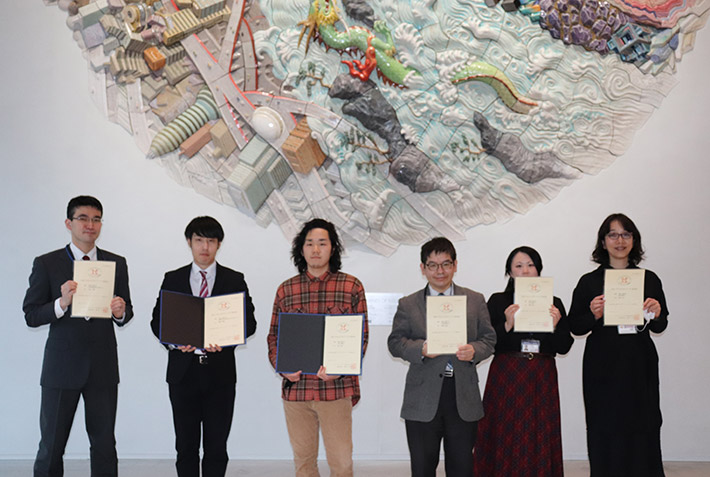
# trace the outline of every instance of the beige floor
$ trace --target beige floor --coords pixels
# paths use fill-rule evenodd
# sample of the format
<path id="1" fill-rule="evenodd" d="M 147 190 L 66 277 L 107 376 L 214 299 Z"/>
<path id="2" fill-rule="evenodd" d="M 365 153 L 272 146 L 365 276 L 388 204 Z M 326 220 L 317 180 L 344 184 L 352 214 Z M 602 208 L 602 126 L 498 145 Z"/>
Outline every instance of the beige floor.
<path id="1" fill-rule="evenodd" d="M 227 477 L 281 477 L 293 475 L 291 461 L 253 461 L 231 460 L 227 472 Z M 119 464 L 119 474 L 124 477 L 159 477 L 175 475 L 174 462 L 169 460 L 121 460 Z M 409 475 L 409 463 L 401 461 L 355 461 L 355 475 L 366 477 L 405 477 Z M 710 477 L 710 462 L 668 462 L 664 464 L 667 477 Z M 32 462 L 28 460 L 0 460 L 0 477 L 25 477 L 31 475 Z M 87 460 L 66 460 L 65 465 L 65 477 L 85 477 L 89 475 L 89 464 Z M 564 474 L 568 477 L 581 477 L 589 475 L 588 463 L 584 461 L 566 461 Z M 323 477 L 328 475 L 327 464 L 320 461 L 319 466 Z M 445 476 L 442 462 L 437 476 Z"/>

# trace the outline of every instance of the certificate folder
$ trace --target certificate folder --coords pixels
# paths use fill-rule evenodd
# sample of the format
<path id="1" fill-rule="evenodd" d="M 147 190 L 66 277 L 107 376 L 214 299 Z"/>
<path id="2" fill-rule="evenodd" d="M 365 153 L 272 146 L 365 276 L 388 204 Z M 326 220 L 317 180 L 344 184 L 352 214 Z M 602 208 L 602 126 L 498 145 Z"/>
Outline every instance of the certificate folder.
<path id="1" fill-rule="evenodd" d="M 161 290 L 160 325 L 160 341 L 165 344 L 182 345 L 189 345 L 199 348 L 205 348 L 211 344 L 224 347 L 245 344 L 245 317 L 244 313 L 245 299 L 245 292 L 204 298 L 170 291 Z"/>
<path id="2" fill-rule="evenodd" d="M 321 365 L 325 366 L 328 374 L 347 375 L 361 375 L 362 350 L 364 333 L 364 315 L 343 315 L 280 313 L 277 346 L 276 371 L 280 373 L 293 373 L 300 370 L 305 374 L 316 374 Z"/>

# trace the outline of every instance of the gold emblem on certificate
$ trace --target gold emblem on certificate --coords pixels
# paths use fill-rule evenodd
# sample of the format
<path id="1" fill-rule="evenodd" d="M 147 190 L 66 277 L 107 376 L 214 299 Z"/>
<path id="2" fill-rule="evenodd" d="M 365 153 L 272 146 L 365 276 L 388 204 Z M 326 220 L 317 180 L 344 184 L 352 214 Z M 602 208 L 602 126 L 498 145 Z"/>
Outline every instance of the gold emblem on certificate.
<path id="1" fill-rule="evenodd" d="M 455 354 L 460 346 L 467 343 L 466 295 L 457 295 L 455 296 L 427 296 L 427 313 L 426 317 L 427 339 L 427 350 L 429 354 Z"/>
<path id="2" fill-rule="evenodd" d="M 607 269 L 605 273 L 604 290 L 604 326 L 629 325 L 643 325 L 644 321 L 643 312 L 645 269 L 625 269 L 621 270 Z"/>
<path id="3" fill-rule="evenodd" d="M 110 304 L 113 298 L 116 264 L 112 261 L 90 261 L 74 260 L 74 267 L 73 280 L 77 282 L 77 288 L 72 300 L 72 317 L 112 318 Z"/>
<path id="4" fill-rule="evenodd" d="M 553 278 L 533 277 L 516 277 L 515 282 L 514 303 L 521 307 L 515 315 L 514 328 L 514 332 L 554 332 L 553 320 L 550 314 L 550 307 L 553 302 Z"/>

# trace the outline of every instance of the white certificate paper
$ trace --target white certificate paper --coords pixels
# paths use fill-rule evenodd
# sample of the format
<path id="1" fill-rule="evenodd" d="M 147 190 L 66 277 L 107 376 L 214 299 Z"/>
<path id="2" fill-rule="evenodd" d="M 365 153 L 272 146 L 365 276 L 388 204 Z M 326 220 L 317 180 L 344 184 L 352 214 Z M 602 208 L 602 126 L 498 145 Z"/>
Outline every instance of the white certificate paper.
<path id="1" fill-rule="evenodd" d="M 644 321 L 643 314 L 645 269 L 625 269 L 621 270 L 607 269 L 605 273 L 604 288 L 604 326 L 629 325 L 643 325 Z"/>
<path id="2" fill-rule="evenodd" d="M 244 291 L 239 293 L 205 298 L 204 303 L 204 342 L 205 346 L 212 344 L 223 346 L 241 345 L 245 343 L 244 323 L 245 319 L 244 312 Z"/>
<path id="3" fill-rule="evenodd" d="M 553 303 L 553 278 L 533 277 L 515 277 L 514 303 L 521 307 L 515 315 L 514 326 L 514 332 L 554 332 L 553 319 L 550 313 L 550 307 Z"/>
<path id="4" fill-rule="evenodd" d="M 361 366 L 363 335 L 363 315 L 325 315 L 323 347 L 323 364 L 328 375 L 361 375 Z"/>
<path id="5" fill-rule="evenodd" d="M 77 283 L 77 288 L 72 300 L 72 317 L 112 318 L 112 313 L 110 307 L 111 300 L 113 299 L 116 263 L 112 261 L 94 261 L 74 260 L 73 280 Z"/>
<path id="6" fill-rule="evenodd" d="M 427 296 L 426 310 L 427 350 L 428 354 L 455 354 L 460 346 L 467 343 L 466 295 L 456 296 Z"/>

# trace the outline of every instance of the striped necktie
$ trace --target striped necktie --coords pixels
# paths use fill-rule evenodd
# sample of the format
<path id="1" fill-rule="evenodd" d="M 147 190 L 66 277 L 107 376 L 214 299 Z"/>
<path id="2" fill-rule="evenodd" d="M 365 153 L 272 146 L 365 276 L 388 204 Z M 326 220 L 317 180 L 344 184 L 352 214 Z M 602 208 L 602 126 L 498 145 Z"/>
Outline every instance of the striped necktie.
<path id="1" fill-rule="evenodd" d="M 208 292 L 207 273 L 206 271 L 200 271 L 199 273 L 200 273 L 202 278 L 199 296 L 204 298 L 208 296 Z"/>

